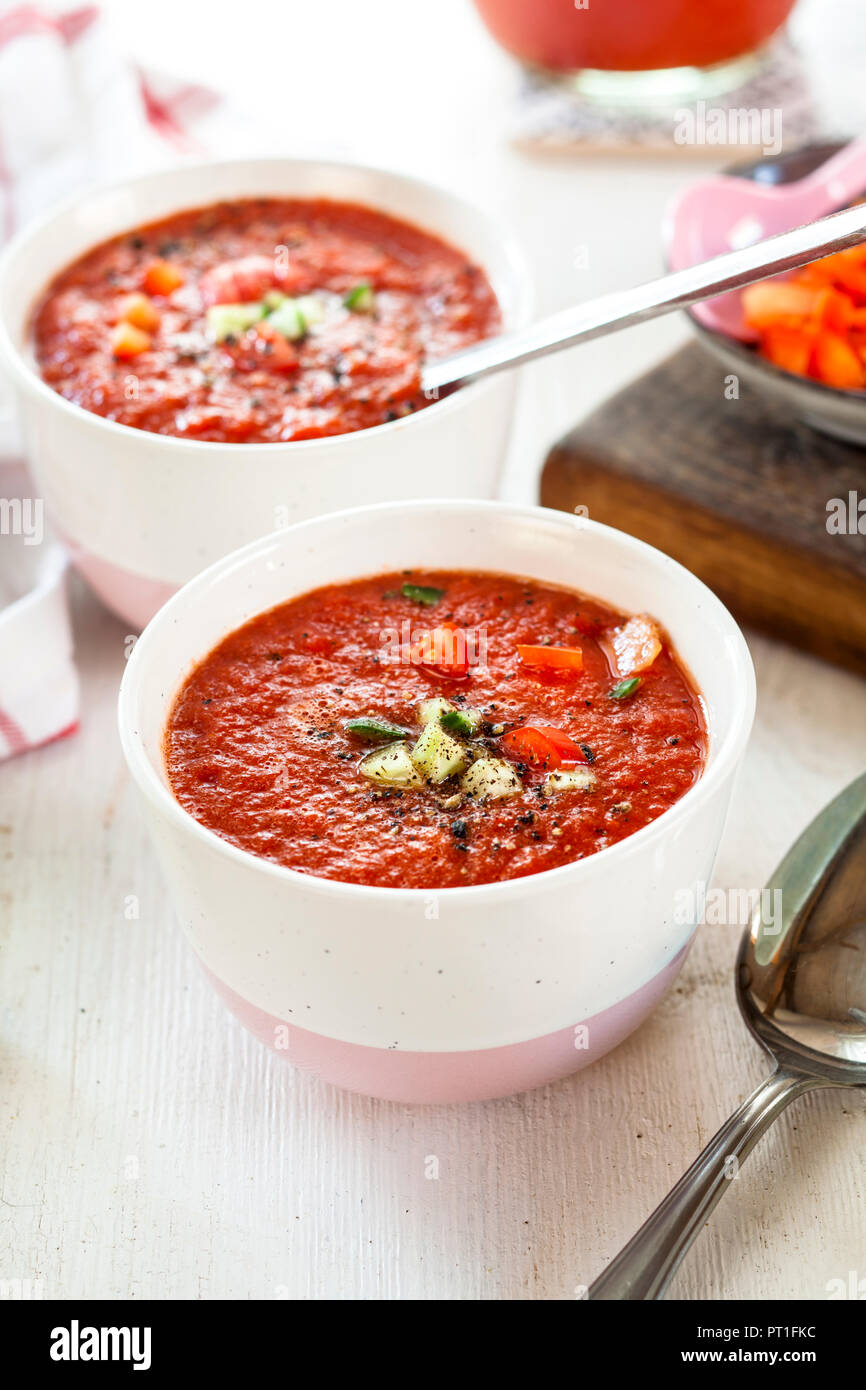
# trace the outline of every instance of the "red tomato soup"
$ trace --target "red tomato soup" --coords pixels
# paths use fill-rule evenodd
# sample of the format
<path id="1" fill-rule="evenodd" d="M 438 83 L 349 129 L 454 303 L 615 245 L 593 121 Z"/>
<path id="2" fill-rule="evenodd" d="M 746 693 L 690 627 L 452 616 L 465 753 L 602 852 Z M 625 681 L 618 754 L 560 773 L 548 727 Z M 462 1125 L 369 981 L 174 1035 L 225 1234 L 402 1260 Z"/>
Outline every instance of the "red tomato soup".
<path id="1" fill-rule="evenodd" d="M 420 390 L 420 364 L 495 333 L 500 329 L 499 304 L 483 271 L 458 250 L 426 232 L 369 208 L 324 200 L 255 199 L 184 212 L 99 245 L 62 272 L 48 288 L 34 315 L 35 354 L 44 380 L 68 400 L 94 413 L 139 429 L 191 439 L 227 442 L 303 440 L 353 431 L 395 420 L 429 404 Z"/>
<path id="2" fill-rule="evenodd" d="M 520 59 L 554 70 L 595 69 L 628 71 L 714 65 L 758 48 L 780 27 L 794 6 L 794 0 L 613 0 L 585 0 L 580 4 L 573 0 L 475 0 L 478 9 L 491 34 Z"/>
<path id="3" fill-rule="evenodd" d="M 647 614 L 627 618 L 595 599 L 519 577 L 467 572 L 403 572 L 324 587 L 264 613 L 227 637 L 190 675 L 176 698 L 166 729 L 164 758 L 177 800 L 201 823 L 236 846 L 301 873 L 365 885 L 436 889 L 516 878 L 570 863 L 616 843 L 661 815 L 693 785 L 705 766 L 707 734 L 700 698 L 659 626 Z"/>

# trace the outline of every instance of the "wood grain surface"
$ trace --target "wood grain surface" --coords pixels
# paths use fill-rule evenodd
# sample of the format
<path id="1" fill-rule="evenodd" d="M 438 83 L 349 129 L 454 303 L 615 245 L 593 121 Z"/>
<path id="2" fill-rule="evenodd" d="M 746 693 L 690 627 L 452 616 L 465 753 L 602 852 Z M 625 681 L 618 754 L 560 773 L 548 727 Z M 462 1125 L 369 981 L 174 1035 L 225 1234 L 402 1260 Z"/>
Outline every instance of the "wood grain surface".
<path id="1" fill-rule="evenodd" d="M 740 619 L 849 668 L 866 673 L 866 533 L 828 531 L 828 502 L 841 498 L 847 514 L 850 494 L 866 499 L 866 450 L 832 440 L 791 419 L 786 409 L 740 383 L 736 399 L 725 396 L 726 370 L 696 344 L 686 347 L 612 397 L 551 448 L 543 470 L 540 495 L 544 505 L 569 510 L 584 506 L 592 518 L 628 531 L 667 552 L 705 580 Z"/>

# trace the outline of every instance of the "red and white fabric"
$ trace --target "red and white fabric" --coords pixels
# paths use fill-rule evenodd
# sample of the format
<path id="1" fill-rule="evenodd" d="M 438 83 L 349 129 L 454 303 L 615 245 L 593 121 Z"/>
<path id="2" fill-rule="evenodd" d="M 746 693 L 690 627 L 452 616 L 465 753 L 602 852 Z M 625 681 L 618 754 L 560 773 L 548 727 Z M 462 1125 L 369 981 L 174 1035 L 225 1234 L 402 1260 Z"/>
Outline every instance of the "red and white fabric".
<path id="1" fill-rule="evenodd" d="M 109 26 L 98 8 L 0 2 L 0 238 L 6 239 L 31 218 L 60 199 L 103 180 L 164 165 L 173 159 L 200 155 L 219 142 L 219 101 L 212 91 L 142 70 L 117 51 Z M 38 499 L 18 459 L 21 452 L 10 398 L 0 382 L 0 761 L 74 731 L 78 718 L 79 694 L 65 594 L 65 556 L 40 520 L 41 534 L 36 540 Z"/>
<path id="2" fill-rule="evenodd" d="M 47 532 L 40 499 L 35 498 L 23 465 L 0 465 L 0 760 L 73 732 L 78 722 L 79 692 L 65 592 L 66 554 Z"/>

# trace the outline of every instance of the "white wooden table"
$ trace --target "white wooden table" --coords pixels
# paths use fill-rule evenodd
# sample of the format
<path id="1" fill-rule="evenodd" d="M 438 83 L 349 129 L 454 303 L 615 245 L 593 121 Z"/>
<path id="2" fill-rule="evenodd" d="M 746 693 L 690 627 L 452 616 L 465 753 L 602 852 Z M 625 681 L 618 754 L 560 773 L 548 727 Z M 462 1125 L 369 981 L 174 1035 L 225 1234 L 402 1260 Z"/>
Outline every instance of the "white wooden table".
<path id="1" fill-rule="evenodd" d="M 44 1297 L 572 1299 L 634 1230 L 766 1066 L 738 1019 L 731 982 L 738 925 L 704 927 L 675 988 L 643 1029 L 588 1072 L 537 1093 L 466 1108 L 413 1109 L 338 1093 L 281 1063 L 243 1033 L 211 994 L 179 933 L 139 818 L 115 736 L 114 701 L 123 666 L 125 631 L 76 580 L 72 595 L 85 714 L 75 738 L 0 767 L 0 1280 L 37 1280 Z M 696 173 L 696 161 L 534 161 L 509 151 L 501 137 L 512 69 L 483 36 L 465 0 L 415 8 L 393 0 L 297 7 L 290 24 L 306 51 L 332 53 L 337 71 L 292 61 L 290 90 L 272 30 L 289 23 L 289 9 L 245 0 L 248 34 L 235 15 L 208 8 L 208 46 L 197 40 L 201 9 L 151 0 L 149 38 L 116 1 L 120 32 L 148 61 L 165 60 L 160 34 L 170 33 L 176 68 L 230 89 L 270 117 L 285 151 L 342 154 L 416 170 L 501 211 L 523 239 L 537 267 L 540 309 L 653 275 L 660 267 L 659 222 L 669 195 Z M 672 1297 L 825 1298 L 829 1280 L 866 1275 L 866 1105 L 859 1095 L 830 1092 L 798 1102 L 752 1156 L 675 1278 Z M 753 638 L 759 693 L 758 721 L 717 868 L 721 887 L 758 887 L 801 827 L 866 763 L 864 683 L 785 647 Z M 527 374 L 506 482 L 506 495 L 530 499 L 545 446 L 584 411 L 682 339 L 684 327 L 667 321 L 543 364 Z M 429 1154 L 439 1158 L 438 1180 L 424 1177 Z"/>

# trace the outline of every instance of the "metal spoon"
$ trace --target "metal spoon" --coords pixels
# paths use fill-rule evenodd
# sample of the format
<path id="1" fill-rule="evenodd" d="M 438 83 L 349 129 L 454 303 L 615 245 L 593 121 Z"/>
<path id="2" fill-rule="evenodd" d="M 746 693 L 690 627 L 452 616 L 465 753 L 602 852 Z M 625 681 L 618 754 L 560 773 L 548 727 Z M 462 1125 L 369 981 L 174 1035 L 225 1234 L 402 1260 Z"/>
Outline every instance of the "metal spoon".
<path id="1" fill-rule="evenodd" d="M 487 340 L 423 366 L 422 389 L 431 396 L 447 388 L 668 313 L 791 269 L 866 240 L 866 205 L 859 204 L 819 220 L 675 272 L 629 290 L 613 293 L 549 316 L 528 327 Z"/>
<path id="2" fill-rule="evenodd" d="M 740 946 L 735 975 L 738 1003 L 749 1030 L 776 1063 L 774 1072 L 748 1097 L 659 1206 L 588 1291 L 589 1300 L 647 1300 L 658 1299 L 739 1164 L 792 1099 L 815 1087 L 866 1086 L 866 817 L 866 773 L 854 781 L 813 820 L 779 865 L 767 887 L 781 890 L 781 920 L 768 926 L 758 905 Z"/>

